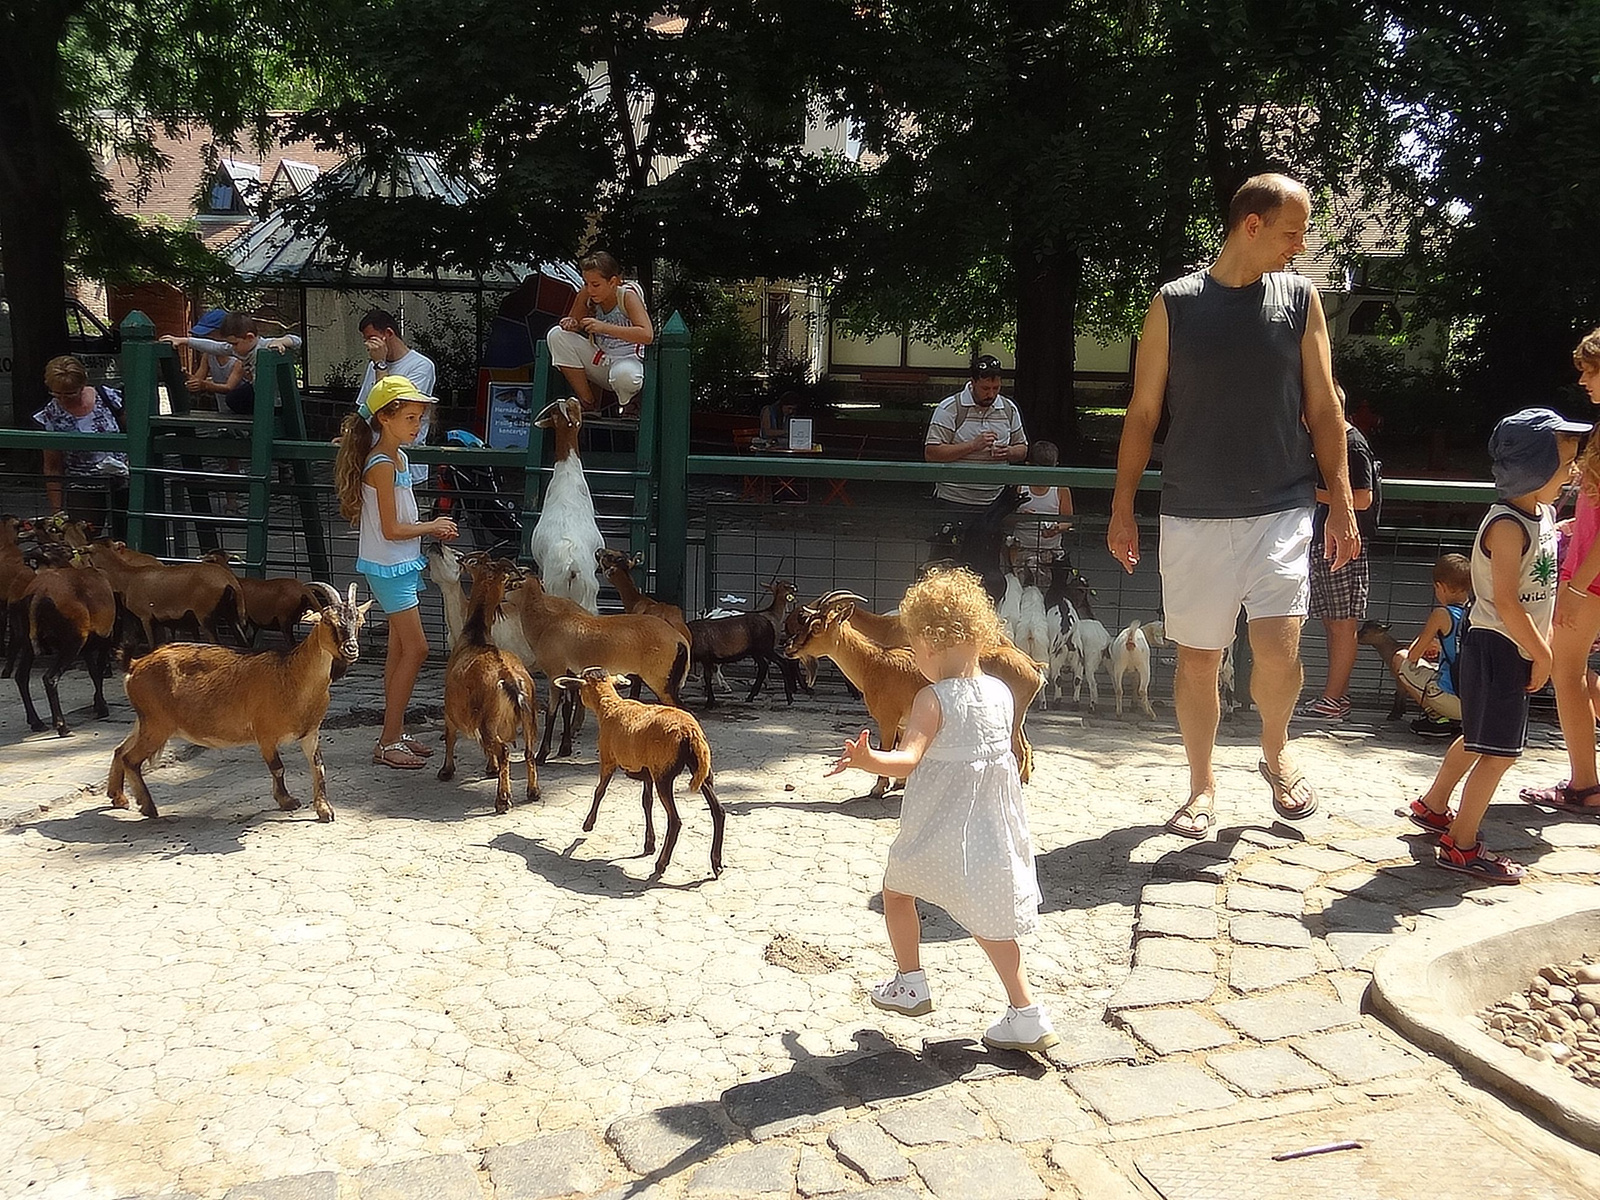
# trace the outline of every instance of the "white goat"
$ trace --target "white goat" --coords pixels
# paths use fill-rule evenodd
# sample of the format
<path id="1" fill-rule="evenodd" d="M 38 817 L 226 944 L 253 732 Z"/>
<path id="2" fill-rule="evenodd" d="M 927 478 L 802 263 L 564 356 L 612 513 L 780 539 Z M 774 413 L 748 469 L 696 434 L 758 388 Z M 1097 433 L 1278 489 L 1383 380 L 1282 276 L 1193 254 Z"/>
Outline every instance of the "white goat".
<path id="1" fill-rule="evenodd" d="M 594 504 L 577 450 L 578 433 L 582 420 L 581 404 L 575 398 L 554 402 L 534 422 L 555 432 L 554 470 L 545 494 L 543 507 L 530 539 L 530 553 L 539 566 L 544 587 L 549 594 L 569 599 L 591 613 L 598 613 L 599 580 L 596 574 L 597 556 L 605 544 L 596 522 Z"/>
<path id="2" fill-rule="evenodd" d="M 1048 664 L 1050 660 L 1050 624 L 1042 590 L 1038 587 L 1035 573 L 1029 572 L 1022 586 L 1018 611 L 1011 636 L 1018 649 L 1035 661 Z"/>
<path id="3" fill-rule="evenodd" d="M 1020 645 L 1020 639 L 1017 633 L 1021 610 L 1023 585 L 1015 571 L 1005 573 L 1004 593 L 997 607 L 1002 633 Z"/>
<path id="4" fill-rule="evenodd" d="M 1075 675 L 1073 703 L 1080 704 L 1083 685 L 1087 682 L 1089 693 L 1089 711 L 1096 711 L 1098 704 L 1098 683 L 1095 675 L 1107 660 L 1112 640 L 1111 634 L 1101 622 L 1094 618 L 1082 618 L 1069 600 L 1064 600 L 1070 620 L 1070 629 L 1067 635 L 1069 646 L 1069 665 Z"/>
<path id="5" fill-rule="evenodd" d="M 1137 681 L 1137 698 L 1146 717 L 1153 718 L 1155 714 L 1149 701 L 1148 690 L 1151 675 L 1150 638 L 1139 622 L 1135 621 L 1119 633 L 1111 648 L 1111 673 L 1115 698 L 1115 710 L 1119 718 L 1123 713 L 1123 687 L 1126 674 L 1132 673 Z"/>

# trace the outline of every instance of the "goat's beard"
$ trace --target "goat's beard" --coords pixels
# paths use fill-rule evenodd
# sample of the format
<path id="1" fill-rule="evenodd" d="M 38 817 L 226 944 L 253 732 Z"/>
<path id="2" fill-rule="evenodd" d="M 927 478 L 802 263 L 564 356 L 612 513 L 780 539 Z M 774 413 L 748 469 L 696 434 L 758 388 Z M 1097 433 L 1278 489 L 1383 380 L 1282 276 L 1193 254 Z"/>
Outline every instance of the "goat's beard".
<path id="1" fill-rule="evenodd" d="M 341 657 L 336 657 L 332 660 L 330 672 L 330 682 L 337 682 L 346 674 L 352 664 Z"/>

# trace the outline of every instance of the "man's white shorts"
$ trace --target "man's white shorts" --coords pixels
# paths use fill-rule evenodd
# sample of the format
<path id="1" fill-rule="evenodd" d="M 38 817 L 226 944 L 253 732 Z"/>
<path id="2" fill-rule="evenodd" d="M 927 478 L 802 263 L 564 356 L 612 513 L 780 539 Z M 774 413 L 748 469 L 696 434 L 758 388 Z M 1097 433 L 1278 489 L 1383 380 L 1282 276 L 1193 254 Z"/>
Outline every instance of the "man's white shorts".
<path id="1" fill-rule="evenodd" d="M 593 385 L 614 392 L 620 404 L 627 404 L 641 391 L 644 379 L 644 362 L 638 354 L 615 355 L 602 352 L 587 335 L 561 329 L 558 325 L 552 327 L 547 335 L 553 366 L 583 369 Z"/>
<path id="2" fill-rule="evenodd" d="M 1233 644 L 1238 613 L 1242 605 L 1250 619 L 1306 616 L 1309 598 L 1309 552 L 1312 534 L 1312 509 L 1308 507 L 1240 519 L 1191 519 L 1163 515 L 1160 519 L 1159 559 L 1167 636 L 1181 646 L 1204 650 L 1222 650 Z"/>

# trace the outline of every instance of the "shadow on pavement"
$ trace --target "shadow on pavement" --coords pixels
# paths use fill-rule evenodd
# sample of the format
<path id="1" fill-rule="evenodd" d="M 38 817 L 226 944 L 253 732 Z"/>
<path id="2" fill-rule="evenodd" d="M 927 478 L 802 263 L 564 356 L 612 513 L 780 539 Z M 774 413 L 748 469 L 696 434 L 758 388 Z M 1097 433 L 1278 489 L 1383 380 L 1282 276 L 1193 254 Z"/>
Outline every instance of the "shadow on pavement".
<path id="1" fill-rule="evenodd" d="M 490 848 L 519 856 L 526 862 L 529 870 L 540 875 L 555 886 L 580 894 L 612 896 L 638 896 L 655 889 L 692 891 L 713 880 L 707 864 L 705 877 L 690 883 L 668 883 L 652 878 L 634 878 L 614 861 L 605 859 L 579 859 L 570 857 L 571 851 L 586 840 L 580 837 L 564 852 L 556 852 L 541 842 L 513 832 L 502 832 L 486 843 Z M 669 870 L 682 865 L 676 855 Z M 647 856 L 642 852 L 630 858 L 642 859 Z"/>

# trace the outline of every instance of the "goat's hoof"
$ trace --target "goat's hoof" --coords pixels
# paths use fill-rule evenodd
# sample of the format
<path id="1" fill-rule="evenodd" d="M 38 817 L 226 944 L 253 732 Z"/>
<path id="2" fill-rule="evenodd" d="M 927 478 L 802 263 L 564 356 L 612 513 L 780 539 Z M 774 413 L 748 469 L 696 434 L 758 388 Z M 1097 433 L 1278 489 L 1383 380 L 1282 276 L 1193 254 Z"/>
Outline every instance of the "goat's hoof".
<path id="1" fill-rule="evenodd" d="M 581 827 L 582 831 L 586 833 L 592 832 L 596 823 L 595 819 L 587 819 Z M 647 851 L 652 848 L 649 844 L 645 847 Z M 534 789 L 532 794 L 536 794 L 536 789 Z"/>
<path id="2" fill-rule="evenodd" d="M 334 813 L 331 807 L 324 806 L 316 811 L 316 818 L 319 823 L 332 823 L 334 820 Z"/>
<path id="3" fill-rule="evenodd" d="M 130 807 L 128 798 L 124 795 L 110 797 L 110 803 L 112 808 L 125 810 Z"/>
<path id="4" fill-rule="evenodd" d="M 440 767 L 436 777 L 441 781 L 448 781 L 452 779 L 454 774 L 454 767 L 449 765 Z"/>
<path id="5" fill-rule="evenodd" d="M 141 802 L 139 808 L 141 816 L 148 818 L 157 818 L 159 814 L 156 808 L 153 804 L 148 804 Z"/>
<path id="6" fill-rule="evenodd" d="M 497 799 L 495 806 L 495 812 L 498 814 L 508 814 L 511 810 L 511 804 L 509 799 L 501 800 Z"/>
<path id="7" fill-rule="evenodd" d="M 96 718 L 104 719 L 109 717 L 109 706 L 102 702 L 95 705 L 93 710 Z"/>
<path id="8" fill-rule="evenodd" d="M 33 732 L 43 732 L 51 727 L 47 723 L 42 720 L 30 720 L 29 723 L 30 730 Z"/>
<path id="9" fill-rule="evenodd" d="M 63 723 L 54 727 L 58 737 L 63 738 L 70 736 L 72 731 Z"/>
<path id="10" fill-rule="evenodd" d="M 302 807 L 301 802 L 291 796 L 286 795 L 278 799 L 277 803 L 280 810 L 288 812 L 295 811 Z"/>
<path id="11" fill-rule="evenodd" d="M 538 802 L 541 798 L 541 794 L 538 786 L 532 786 L 527 789 L 526 798 L 528 802 Z"/>
<path id="12" fill-rule="evenodd" d="M 713 874 L 714 878 L 719 878 L 723 870 L 723 865 L 720 861 L 712 863 Z"/>

